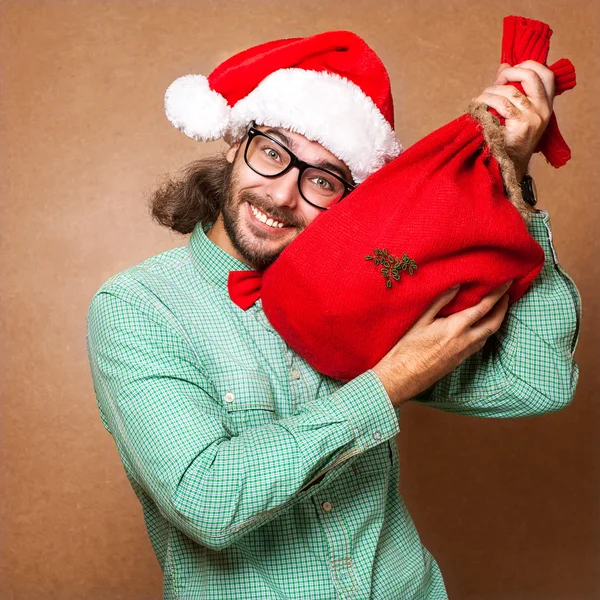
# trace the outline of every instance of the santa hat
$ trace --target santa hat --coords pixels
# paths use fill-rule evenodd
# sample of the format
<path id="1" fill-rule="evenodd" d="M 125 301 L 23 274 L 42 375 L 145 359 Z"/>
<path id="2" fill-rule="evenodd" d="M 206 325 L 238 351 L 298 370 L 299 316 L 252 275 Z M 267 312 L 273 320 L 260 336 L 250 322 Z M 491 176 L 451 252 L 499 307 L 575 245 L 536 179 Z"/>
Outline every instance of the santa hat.
<path id="1" fill-rule="evenodd" d="M 376 53 L 356 34 L 345 31 L 331 31 L 309 37 L 277 40 L 262 44 L 238 53 L 221 64 L 207 77 L 200 75 L 187 75 L 179 78 L 170 85 L 165 94 L 165 111 L 170 122 L 188 136 L 200 142 L 224 138 L 230 145 L 243 137 L 251 123 L 287 129 L 319 143 L 347 165 L 356 184 L 364 181 L 366 177 L 400 154 L 402 148 L 395 136 L 393 104 L 388 73 Z"/>

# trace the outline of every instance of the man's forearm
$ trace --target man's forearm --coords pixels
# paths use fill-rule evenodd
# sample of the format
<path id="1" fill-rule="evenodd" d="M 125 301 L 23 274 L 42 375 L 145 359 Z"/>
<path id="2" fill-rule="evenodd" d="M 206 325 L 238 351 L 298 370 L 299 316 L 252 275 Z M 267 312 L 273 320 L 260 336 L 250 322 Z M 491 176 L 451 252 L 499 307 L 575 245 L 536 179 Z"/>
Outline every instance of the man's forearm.
<path id="1" fill-rule="evenodd" d="M 278 516 L 334 478 L 348 460 L 394 437 L 399 430 L 397 417 L 383 386 L 372 372 L 365 373 L 331 393 L 314 399 L 295 415 L 244 430 L 239 435 L 231 436 L 214 410 L 218 403 L 192 349 L 187 342 L 156 309 L 147 312 L 142 290 L 134 294 L 114 284 L 106 293 L 96 294 L 88 314 L 88 350 L 96 394 L 106 427 L 113 436 L 129 475 L 159 506 L 162 514 L 189 537 L 199 543 L 217 550 L 228 547 L 241 537 Z M 132 289 L 141 288 L 131 281 Z"/>

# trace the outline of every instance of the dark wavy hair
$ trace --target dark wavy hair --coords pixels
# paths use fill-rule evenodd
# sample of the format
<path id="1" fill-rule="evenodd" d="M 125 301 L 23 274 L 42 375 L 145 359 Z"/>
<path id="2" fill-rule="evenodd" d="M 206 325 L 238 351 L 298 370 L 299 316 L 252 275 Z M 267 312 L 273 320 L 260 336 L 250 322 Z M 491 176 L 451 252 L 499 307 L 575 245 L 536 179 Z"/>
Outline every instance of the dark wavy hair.
<path id="1" fill-rule="evenodd" d="M 200 158 L 181 169 L 175 177 L 168 177 L 151 196 L 148 201 L 150 211 L 153 218 L 160 224 L 182 234 L 191 233 L 197 223 L 207 224 L 214 223 L 220 211 L 223 199 L 227 197 L 230 189 L 233 165 L 227 161 L 224 153 Z"/>

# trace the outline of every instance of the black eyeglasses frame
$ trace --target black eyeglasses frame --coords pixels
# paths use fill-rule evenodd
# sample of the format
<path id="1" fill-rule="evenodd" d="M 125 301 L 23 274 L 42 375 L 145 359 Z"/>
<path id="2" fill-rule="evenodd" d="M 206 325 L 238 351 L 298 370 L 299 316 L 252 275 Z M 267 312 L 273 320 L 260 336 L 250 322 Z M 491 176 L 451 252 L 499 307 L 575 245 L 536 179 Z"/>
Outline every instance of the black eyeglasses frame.
<path id="1" fill-rule="evenodd" d="M 298 158 L 292 151 L 279 141 L 271 136 L 257 129 L 252 124 L 247 133 L 247 140 L 244 153 L 244 159 L 247 166 L 257 174 L 267 178 L 273 179 L 281 176 L 289 172 L 292 168 L 296 167 L 299 171 L 297 184 L 298 190 L 301 196 L 307 203 L 316 208 L 322 210 L 327 210 L 339 203 L 352 191 L 356 188 L 356 185 L 350 183 L 338 175 L 322 167 L 308 163 Z M 301 186 L 302 174 L 309 168 L 313 168 L 324 172 L 340 181 L 344 186 L 344 191 L 338 200 L 327 207 L 318 206 L 306 198 L 302 192 Z M 274 175 L 266 175 L 256 170 L 249 162 L 247 156 L 249 147 L 253 139 L 258 136 L 265 137 L 283 149 L 291 158 L 290 164 L 282 171 Z"/>

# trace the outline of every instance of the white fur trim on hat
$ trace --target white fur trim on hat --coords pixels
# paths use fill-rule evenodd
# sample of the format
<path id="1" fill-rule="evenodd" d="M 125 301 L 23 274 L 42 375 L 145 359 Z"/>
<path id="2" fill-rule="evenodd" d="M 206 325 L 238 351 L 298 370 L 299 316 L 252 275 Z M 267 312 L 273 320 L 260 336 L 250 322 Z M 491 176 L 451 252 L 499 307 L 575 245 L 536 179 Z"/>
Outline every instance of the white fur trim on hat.
<path id="1" fill-rule="evenodd" d="M 230 125 L 225 137 L 230 143 L 239 139 L 245 134 L 249 123 L 254 121 L 258 124 L 287 129 L 319 143 L 346 164 L 352 173 L 355 182 L 360 183 L 369 175 L 400 154 L 402 150 L 393 130 L 376 105 L 356 84 L 336 74 L 291 68 L 278 70 L 268 76 L 248 95 L 237 102 L 231 110 Z"/>
<path id="2" fill-rule="evenodd" d="M 165 111 L 169 121 L 186 135 L 198 141 L 207 141 L 221 139 L 228 129 L 230 116 L 230 108 L 224 97 L 210 89 L 207 78 L 201 75 L 186 75 L 175 80 L 168 88 L 165 94 Z"/>

